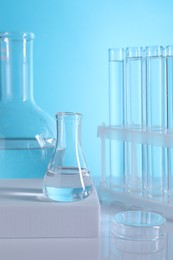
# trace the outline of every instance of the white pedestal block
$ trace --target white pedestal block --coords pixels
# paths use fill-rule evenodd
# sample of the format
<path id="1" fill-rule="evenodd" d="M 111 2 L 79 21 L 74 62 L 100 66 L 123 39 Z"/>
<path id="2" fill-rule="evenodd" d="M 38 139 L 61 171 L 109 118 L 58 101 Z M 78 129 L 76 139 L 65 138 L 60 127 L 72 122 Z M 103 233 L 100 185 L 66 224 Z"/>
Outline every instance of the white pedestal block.
<path id="1" fill-rule="evenodd" d="M 95 188 L 89 197 L 83 200 L 76 202 L 59 203 L 59 202 L 48 201 L 42 194 L 42 179 L 0 179 L 0 238 L 99 238 L 99 224 L 100 206 Z"/>
<path id="2" fill-rule="evenodd" d="M 44 238 L 36 239 L 38 238 L 26 239 L 22 239 L 0 239 L 0 259 L 5 260 L 47 260 L 51 259 L 60 260 L 99 260 L 99 238 L 68 238 L 64 239 L 60 238 Z"/>

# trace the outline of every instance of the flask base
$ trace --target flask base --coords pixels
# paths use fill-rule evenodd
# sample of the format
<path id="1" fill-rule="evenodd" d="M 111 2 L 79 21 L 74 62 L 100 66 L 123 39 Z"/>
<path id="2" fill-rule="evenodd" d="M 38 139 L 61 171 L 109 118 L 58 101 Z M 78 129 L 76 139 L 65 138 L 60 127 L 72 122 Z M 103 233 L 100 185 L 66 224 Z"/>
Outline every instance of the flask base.
<path id="1" fill-rule="evenodd" d="M 44 186 L 43 191 L 46 197 L 47 197 L 52 200 L 62 202 L 72 202 L 84 199 L 90 195 L 92 191 L 92 185 L 88 185 L 90 186 L 86 186 L 85 189 L 81 188 L 57 188 L 48 186 Z"/>

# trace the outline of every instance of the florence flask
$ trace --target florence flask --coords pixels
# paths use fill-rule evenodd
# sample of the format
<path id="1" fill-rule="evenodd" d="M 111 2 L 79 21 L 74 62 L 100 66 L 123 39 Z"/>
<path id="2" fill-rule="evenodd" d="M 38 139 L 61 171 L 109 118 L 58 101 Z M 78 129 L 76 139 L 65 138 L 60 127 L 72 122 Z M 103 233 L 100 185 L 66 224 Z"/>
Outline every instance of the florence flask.
<path id="1" fill-rule="evenodd" d="M 20 32 L 0 32 L 0 178 L 43 178 L 55 145 L 55 132 L 56 128 L 55 121 L 44 111 L 37 105 L 34 99 L 33 92 L 33 44 L 34 34 L 32 33 Z"/>

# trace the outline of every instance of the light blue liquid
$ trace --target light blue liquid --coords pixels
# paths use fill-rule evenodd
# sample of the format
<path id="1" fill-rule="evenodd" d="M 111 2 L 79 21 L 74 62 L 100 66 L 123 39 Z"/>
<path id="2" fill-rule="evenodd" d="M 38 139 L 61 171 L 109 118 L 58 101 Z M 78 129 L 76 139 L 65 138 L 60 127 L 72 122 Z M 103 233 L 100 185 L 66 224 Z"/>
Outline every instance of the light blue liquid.
<path id="1" fill-rule="evenodd" d="M 12 140 L 8 142 L 7 146 L 4 146 L 4 150 L 1 144 L 0 155 L 0 178 L 43 178 L 46 172 L 48 164 L 52 154 L 54 147 L 53 145 L 46 146 L 42 148 L 37 145 L 39 144 L 35 142 L 33 146 L 33 141 L 27 140 L 23 141 L 22 144 L 17 142 L 13 140 Z M 29 148 L 31 143 L 32 141 L 32 148 Z M 16 144 L 16 148 L 15 149 L 14 144 Z"/>
<path id="2" fill-rule="evenodd" d="M 54 169 L 54 172 L 49 170 L 46 175 L 44 181 L 43 191 L 46 197 L 50 198 L 49 199 L 61 202 L 69 202 L 76 201 L 84 199 L 90 195 L 92 191 L 92 187 L 91 178 L 89 173 L 86 169 L 82 169 L 81 172 L 81 177 L 78 170 L 77 172 L 77 168 L 70 168 L 66 167 L 68 168 L 58 168 Z"/>
<path id="3" fill-rule="evenodd" d="M 124 101 L 124 63 L 123 56 L 124 54 L 122 49 L 118 50 L 110 50 L 109 55 L 110 60 L 109 63 L 109 125 L 115 126 L 122 127 L 124 123 L 124 105 L 123 107 Z M 124 154 L 124 142 L 117 140 L 110 140 L 109 145 L 109 151 L 110 157 L 109 161 L 110 165 L 110 186 L 111 190 L 116 191 L 123 191 L 125 187 L 125 183 Z"/>
<path id="4" fill-rule="evenodd" d="M 163 199 L 164 195 L 164 192 L 166 195 L 166 190 L 163 189 L 167 186 L 167 162 L 169 162 L 167 156 L 167 148 L 162 147 L 150 146 L 149 144 L 148 149 L 148 188 L 147 186 L 148 192 L 148 196 L 153 197 L 155 197 Z"/>
<path id="5" fill-rule="evenodd" d="M 126 158 L 127 162 L 126 169 L 126 181 L 127 191 L 129 192 L 133 192 L 137 194 L 141 194 L 143 192 L 142 187 L 143 176 L 142 175 L 142 146 L 141 144 L 128 142 L 126 145 Z"/>
<path id="6" fill-rule="evenodd" d="M 62 202 L 70 202 L 84 199 L 90 195 L 92 190 L 92 185 L 85 187 L 85 189 L 79 188 L 53 188 L 55 187 L 44 186 L 44 193 L 49 199 Z"/>
<path id="7" fill-rule="evenodd" d="M 129 48 L 126 53 L 127 57 L 126 62 L 126 117 L 126 123 L 129 128 L 135 129 L 139 131 L 141 130 L 143 117 L 142 116 L 142 105 L 143 107 L 142 98 L 142 50 L 137 48 Z M 142 149 L 142 145 L 138 143 L 126 142 L 125 149 L 125 157 L 126 163 L 125 161 L 126 173 L 126 185 L 127 191 L 137 194 L 141 194 L 143 192 L 142 187 L 142 156 L 143 158 Z"/>
<path id="8" fill-rule="evenodd" d="M 124 154 L 124 144 L 122 141 L 112 140 L 110 142 L 109 153 L 110 151 L 110 186 L 112 190 L 117 191 L 123 191 L 125 188 L 125 179 Z"/>

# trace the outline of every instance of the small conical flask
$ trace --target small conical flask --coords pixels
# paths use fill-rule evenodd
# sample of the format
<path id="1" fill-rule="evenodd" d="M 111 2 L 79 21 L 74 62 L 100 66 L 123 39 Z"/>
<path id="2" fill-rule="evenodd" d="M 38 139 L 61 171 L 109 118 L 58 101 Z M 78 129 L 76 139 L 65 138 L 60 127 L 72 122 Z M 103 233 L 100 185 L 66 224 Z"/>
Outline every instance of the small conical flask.
<path id="1" fill-rule="evenodd" d="M 50 199 L 63 202 L 74 201 L 81 200 L 87 197 L 91 194 L 93 185 L 89 170 L 87 168 L 85 157 L 82 150 L 80 137 L 81 135 L 81 126 L 82 114 L 78 113 L 66 112 L 61 112 L 56 114 L 57 126 L 57 140 L 55 149 L 51 159 L 44 179 L 43 190 L 44 195 Z"/>

